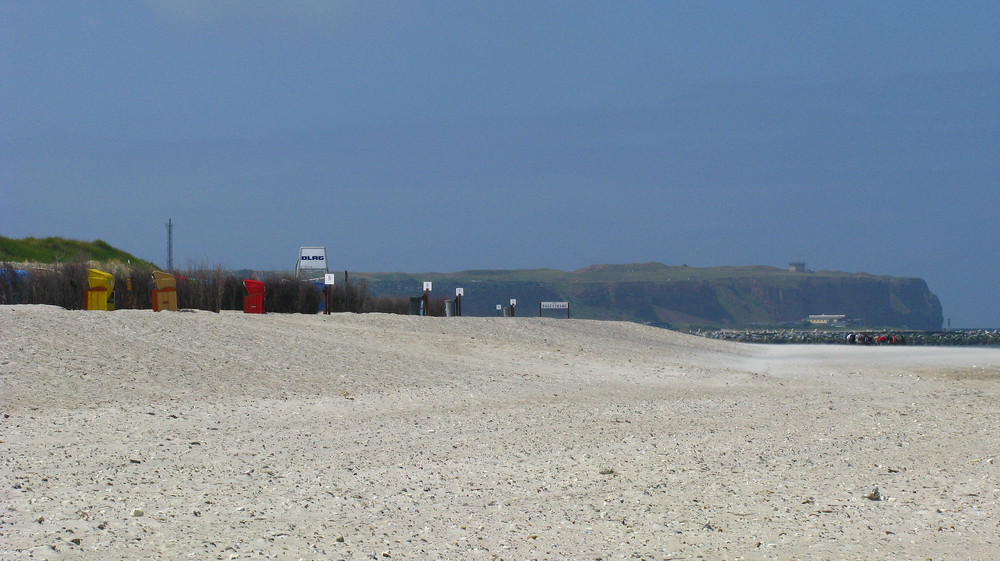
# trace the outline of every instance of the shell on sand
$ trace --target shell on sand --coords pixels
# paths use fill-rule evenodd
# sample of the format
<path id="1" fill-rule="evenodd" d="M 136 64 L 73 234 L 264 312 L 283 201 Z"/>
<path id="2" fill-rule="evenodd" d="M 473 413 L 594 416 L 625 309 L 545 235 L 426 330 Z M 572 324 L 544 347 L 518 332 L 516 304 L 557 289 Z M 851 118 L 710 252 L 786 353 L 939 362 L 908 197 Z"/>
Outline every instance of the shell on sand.
<path id="1" fill-rule="evenodd" d="M 980 348 L 805 346 L 757 346 L 710 340 L 630 323 L 530 318 L 432 318 L 382 315 L 260 315 L 134 311 L 82 312 L 43 306 L 2 306 L 0 310 L 0 390 L 2 394 L 0 558 L 7 559 L 364 559 L 432 559 L 803 558 L 989 558 L 1000 549 L 997 405 L 1000 394 L 1000 350 Z"/>

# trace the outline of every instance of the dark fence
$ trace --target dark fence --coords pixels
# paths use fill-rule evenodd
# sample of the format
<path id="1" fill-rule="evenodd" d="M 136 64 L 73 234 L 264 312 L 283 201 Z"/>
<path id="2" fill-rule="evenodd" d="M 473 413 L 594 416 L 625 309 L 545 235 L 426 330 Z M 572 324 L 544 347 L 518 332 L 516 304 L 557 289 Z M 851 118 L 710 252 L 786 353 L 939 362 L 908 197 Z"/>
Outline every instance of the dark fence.
<path id="1" fill-rule="evenodd" d="M 0 304 L 41 304 L 58 306 L 68 309 L 83 309 L 84 292 L 88 289 L 87 268 L 96 268 L 115 276 L 115 287 L 111 297 L 116 309 L 152 309 L 153 271 L 116 264 L 93 265 L 85 262 L 69 262 L 54 265 L 28 266 L 5 263 L 0 266 Z M 206 269 L 175 271 L 178 308 L 215 311 L 243 309 L 244 290 L 242 278 L 220 268 Z M 296 279 L 293 275 L 273 273 L 258 279 L 265 283 L 265 310 L 269 313 L 293 313 L 314 314 L 319 312 L 324 303 L 323 285 L 311 281 Z M 402 296 L 373 297 L 369 293 L 367 281 L 331 284 L 330 312 L 366 313 L 371 312 L 407 314 L 409 310 L 409 298 Z M 442 299 L 430 300 L 429 315 L 445 316 L 445 305 Z"/>

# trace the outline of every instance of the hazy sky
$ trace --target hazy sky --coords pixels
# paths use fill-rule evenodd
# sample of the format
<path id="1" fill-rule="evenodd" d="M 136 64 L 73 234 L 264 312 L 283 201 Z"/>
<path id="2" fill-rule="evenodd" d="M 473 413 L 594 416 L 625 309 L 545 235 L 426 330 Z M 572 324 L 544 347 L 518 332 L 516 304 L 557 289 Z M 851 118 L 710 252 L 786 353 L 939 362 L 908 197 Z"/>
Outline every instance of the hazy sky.
<path id="1" fill-rule="evenodd" d="M 56 236 L 105 241 L 162 266 L 167 263 L 167 219 L 174 220 L 174 264 L 291 270 L 300 246 L 328 246 L 332 269 L 358 271 L 446 272 L 482 268 L 578 268 L 598 263 L 659 262 L 697 266 L 807 263 L 808 268 L 925 278 L 956 328 L 1000 325 L 1000 2 L 841 1 L 529 2 L 178 1 L 48 2 L 0 0 L 0 234 L 11 237 Z"/>

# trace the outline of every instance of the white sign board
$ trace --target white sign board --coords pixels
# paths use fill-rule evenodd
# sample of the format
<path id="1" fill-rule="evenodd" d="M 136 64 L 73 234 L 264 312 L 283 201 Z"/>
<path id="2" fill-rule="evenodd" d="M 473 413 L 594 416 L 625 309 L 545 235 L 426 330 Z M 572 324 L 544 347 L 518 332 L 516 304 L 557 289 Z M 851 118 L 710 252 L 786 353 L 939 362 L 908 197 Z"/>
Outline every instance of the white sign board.
<path id="1" fill-rule="evenodd" d="M 423 290 L 426 291 L 432 291 L 432 282 L 423 282 Z"/>
<path id="2" fill-rule="evenodd" d="M 456 288 L 456 296 L 463 296 L 464 294 L 464 288 Z"/>
<path id="3" fill-rule="evenodd" d="M 328 285 L 334 285 L 335 283 L 335 274 L 329 273 L 325 275 L 325 284 Z"/>
<path id="4" fill-rule="evenodd" d="M 569 303 L 567 302 L 540 302 L 540 309 L 569 309 Z"/>
<path id="5" fill-rule="evenodd" d="M 298 271 L 302 270 L 319 271 L 328 271 L 326 247 L 301 247 L 299 253 L 299 257 L 296 269 Z"/>
<path id="6" fill-rule="evenodd" d="M 510 299 L 510 305 L 512 306 L 516 306 L 517 302 L 517 300 L 515 299 Z"/>

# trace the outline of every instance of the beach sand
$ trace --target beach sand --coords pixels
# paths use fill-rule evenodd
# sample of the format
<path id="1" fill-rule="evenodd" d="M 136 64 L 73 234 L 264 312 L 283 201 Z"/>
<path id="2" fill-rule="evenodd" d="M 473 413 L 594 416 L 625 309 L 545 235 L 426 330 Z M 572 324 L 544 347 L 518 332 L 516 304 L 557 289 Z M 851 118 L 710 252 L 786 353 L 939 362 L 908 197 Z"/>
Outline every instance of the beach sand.
<path id="1" fill-rule="evenodd" d="M 582 560 L 639 559 L 996 559 L 1000 543 L 1000 349 L 836 346 L 758 346 L 716 341 L 630 323 L 530 318 L 431 318 L 385 315 L 248 315 L 233 312 L 69 311 L 47 306 L 2 306 L 0 310 L 0 452 L 0 559 Z"/>

